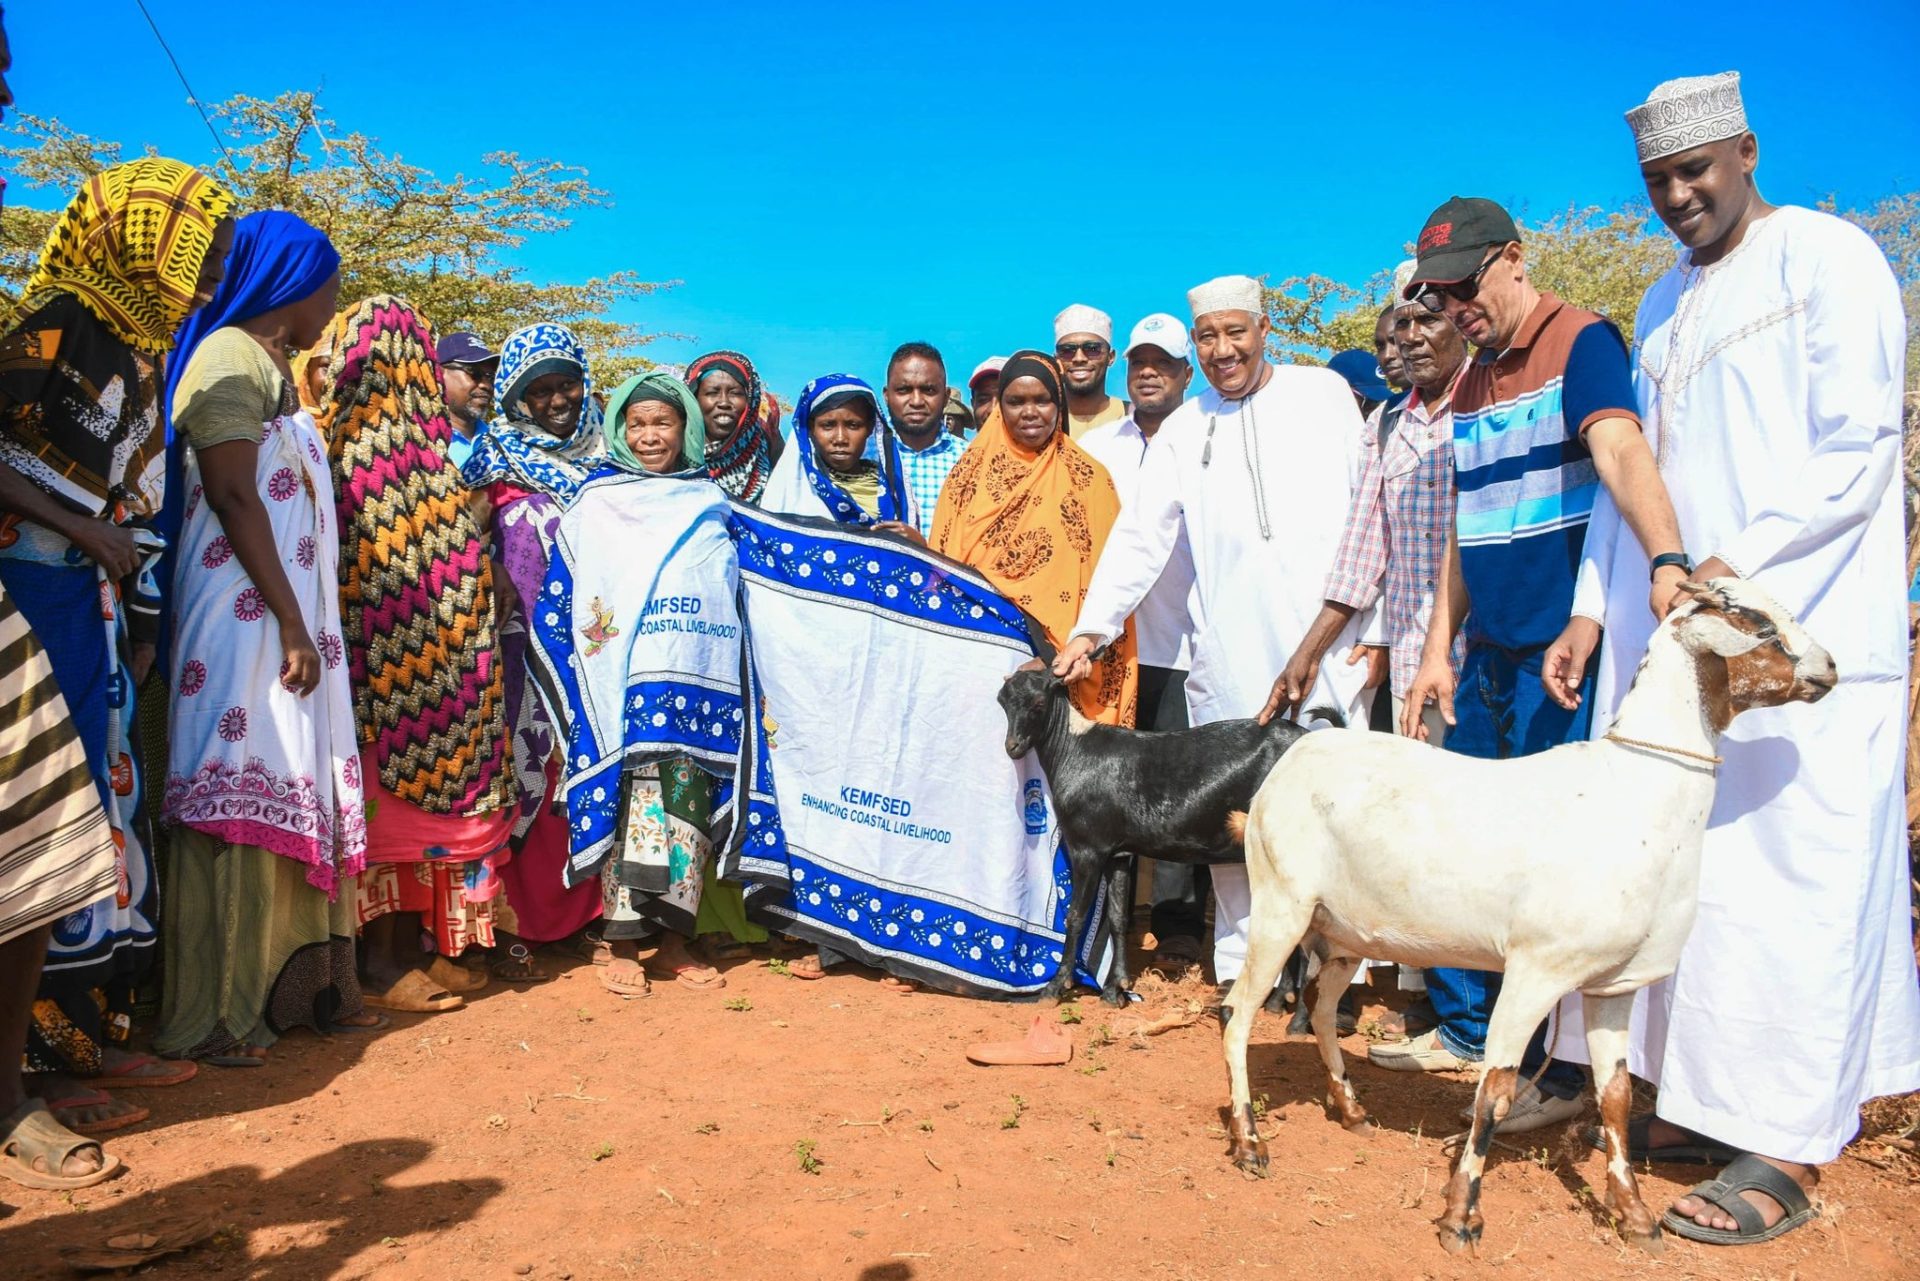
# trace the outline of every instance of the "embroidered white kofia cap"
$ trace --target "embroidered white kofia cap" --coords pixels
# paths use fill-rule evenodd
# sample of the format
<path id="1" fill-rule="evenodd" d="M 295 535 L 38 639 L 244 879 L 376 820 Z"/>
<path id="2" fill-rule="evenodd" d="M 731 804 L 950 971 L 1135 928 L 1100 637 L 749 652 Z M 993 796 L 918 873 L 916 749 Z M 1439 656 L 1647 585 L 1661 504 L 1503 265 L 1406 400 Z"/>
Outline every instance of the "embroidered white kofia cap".
<path id="1" fill-rule="evenodd" d="M 1246 275 L 1230 275 L 1216 278 L 1191 289 L 1187 295 L 1194 320 L 1213 312 L 1233 310 L 1243 311 L 1258 315 L 1263 312 L 1261 288 L 1258 280 Z"/>
<path id="2" fill-rule="evenodd" d="M 1058 313 L 1054 320 L 1054 335 L 1056 342 L 1071 334 L 1084 333 L 1095 335 L 1111 347 L 1113 332 L 1113 325 L 1110 315 L 1085 304 L 1073 304 Z"/>
<path id="3" fill-rule="evenodd" d="M 1634 135 L 1640 163 L 1747 133 L 1748 128 L 1737 71 L 1707 76 L 1679 78 L 1662 83 L 1654 89 L 1646 102 L 1624 114 Z"/>

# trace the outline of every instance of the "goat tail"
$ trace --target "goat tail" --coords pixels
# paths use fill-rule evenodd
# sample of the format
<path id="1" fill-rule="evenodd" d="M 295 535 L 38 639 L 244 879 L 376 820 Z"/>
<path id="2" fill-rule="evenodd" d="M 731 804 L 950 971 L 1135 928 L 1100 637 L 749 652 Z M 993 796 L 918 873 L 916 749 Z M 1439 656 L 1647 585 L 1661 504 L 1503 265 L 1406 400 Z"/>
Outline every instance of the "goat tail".
<path id="1" fill-rule="evenodd" d="M 1229 813 L 1226 819 L 1226 831 L 1233 844 L 1244 846 L 1246 837 L 1249 816 L 1247 812 L 1242 810 L 1234 810 Z"/>
<path id="2" fill-rule="evenodd" d="M 1330 706 L 1322 705 L 1307 710 L 1302 719 L 1306 722 L 1318 719 L 1326 721 L 1334 727 L 1340 729 L 1347 729 L 1347 721 L 1343 714 L 1336 708 Z"/>

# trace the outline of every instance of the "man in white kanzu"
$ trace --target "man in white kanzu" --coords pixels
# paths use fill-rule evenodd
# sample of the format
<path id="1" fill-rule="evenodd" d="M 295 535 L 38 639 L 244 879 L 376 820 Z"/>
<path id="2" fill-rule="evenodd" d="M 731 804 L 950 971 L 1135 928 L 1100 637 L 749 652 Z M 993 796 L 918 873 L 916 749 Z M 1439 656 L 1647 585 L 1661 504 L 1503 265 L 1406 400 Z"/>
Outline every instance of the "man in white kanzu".
<path id="1" fill-rule="evenodd" d="M 1095 567 L 1074 633 L 1053 668 L 1070 682 L 1085 676 L 1091 652 L 1112 641 L 1151 591 L 1183 537 L 1192 557 L 1196 582 L 1189 601 L 1195 629 L 1185 693 L 1193 724 L 1252 717 L 1262 710 L 1273 682 L 1317 615 L 1356 482 L 1362 422 L 1346 382 L 1327 368 L 1273 365 L 1264 354 L 1270 328 L 1257 280 L 1228 275 L 1190 290 L 1193 350 L 1210 387 L 1169 414 L 1148 447 L 1135 492 L 1124 506 Z M 1250 892 L 1243 864 L 1212 868 L 1216 901 L 1214 945 L 1216 980 L 1224 986 L 1239 976 L 1245 957 Z M 1304 706 L 1336 708 L 1356 730 L 1365 731 L 1372 692 L 1366 685 L 1369 666 L 1337 662 L 1324 665 Z M 1343 656 L 1378 619 L 1375 609 L 1351 619 L 1333 647 Z"/>
<path id="2" fill-rule="evenodd" d="M 1658 1084 L 1657 1112 L 1630 1130 L 1633 1160 L 1689 1160 L 1726 1167 L 1673 1204 L 1666 1227 L 1695 1240 L 1738 1245 L 1779 1235 L 1813 1216 L 1805 1193 L 1858 1130 L 1858 1107 L 1872 1097 L 1920 1089 L 1920 998 L 1912 948 L 1903 784 L 1907 639 L 1900 450 L 1905 336 L 1900 294 L 1884 256 L 1858 227 L 1810 208 L 1769 206 L 1754 184 L 1759 144 L 1748 128 L 1736 73 L 1666 82 L 1628 115 L 1653 210 L 1685 246 L 1675 266 L 1648 290 L 1638 314 L 1637 394 L 1688 550 L 1708 556 L 1693 577 L 1750 576 L 1789 608 L 1834 655 L 1841 683 L 1819 706 L 1744 712 L 1721 741 L 1724 762 L 1702 857 L 1698 917 L 1674 977 L 1647 992 L 1636 1015 L 1630 1070 Z M 1647 609 L 1648 556 L 1604 496 L 1593 513 L 1574 618 L 1544 664 L 1548 693 L 1567 704 L 1602 624 L 1592 733 L 1605 734 L 1655 625 Z M 1560 1044 L 1584 1045 L 1570 1019 Z"/>

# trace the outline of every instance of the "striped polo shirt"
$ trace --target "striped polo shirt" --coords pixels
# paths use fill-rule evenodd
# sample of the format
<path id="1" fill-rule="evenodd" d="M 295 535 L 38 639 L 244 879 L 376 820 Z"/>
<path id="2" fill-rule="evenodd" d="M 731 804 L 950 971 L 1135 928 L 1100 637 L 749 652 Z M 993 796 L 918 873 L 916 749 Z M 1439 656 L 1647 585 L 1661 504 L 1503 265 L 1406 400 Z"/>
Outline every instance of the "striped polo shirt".
<path id="1" fill-rule="evenodd" d="M 1472 604 L 1466 627 L 1467 640 L 1520 651 L 1544 646 L 1556 638 L 1569 619 L 1586 530 L 1600 482 L 1583 434 L 1594 421 L 1615 416 L 1639 422 L 1626 345 L 1608 320 L 1544 293 L 1507 348 L 1499 353 L 1482 350 L 1464 373 L 1454 395 L 1453 438 L 1458 496 L 1456 526 L 1462 576 Z"/>

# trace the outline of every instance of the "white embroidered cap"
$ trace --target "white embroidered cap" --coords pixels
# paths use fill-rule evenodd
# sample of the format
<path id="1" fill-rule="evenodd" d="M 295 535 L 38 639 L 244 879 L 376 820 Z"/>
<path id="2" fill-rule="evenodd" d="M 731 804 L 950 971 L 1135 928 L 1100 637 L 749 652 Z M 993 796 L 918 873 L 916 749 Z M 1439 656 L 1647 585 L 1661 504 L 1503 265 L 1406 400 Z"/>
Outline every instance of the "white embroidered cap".
<path id="1" fill-rule="evenodd" d="M 1626 121 L 1634 134 L 1640 163 L 1747 133 L 1749 128 L 1740 91 L 1740 73 L 1726 72 L 1709 76 L 1679 78 L 1662 83 L 1654 89 L 1645 103 L 1625 113 Z"/>
<path id="2" fill-rule="evenodd" d="M 1394 269 L 1391 299 L 1397 301 L 1405 297 L 1405 291 L 1410 284 L 1417 266 L 1417 259 L 1406 259 Z"/>
<path id="3" fill-rule="evenodd" d="M 1261 286 L 1257 280 L 1244 274 L 1217 277 L 1188 291 L 1188 299 L 1193 317 L 1197 321 L 1200 317 L 1214 312 L 1234 310 L 1248 312 L 1257 316 L 1263 313 Z"/>
<path id="4" fill-rule="evenodd" d="M 1054 319 L 1054 337 L 1057 342 L 1070 334 L 1085 333 L 1095 335 L 1111 346 L 1113 333 L 1113 324 L 1110 316 L 1102 311 L 1084 304 L 1073 304 L 1061 311 Z"/>

